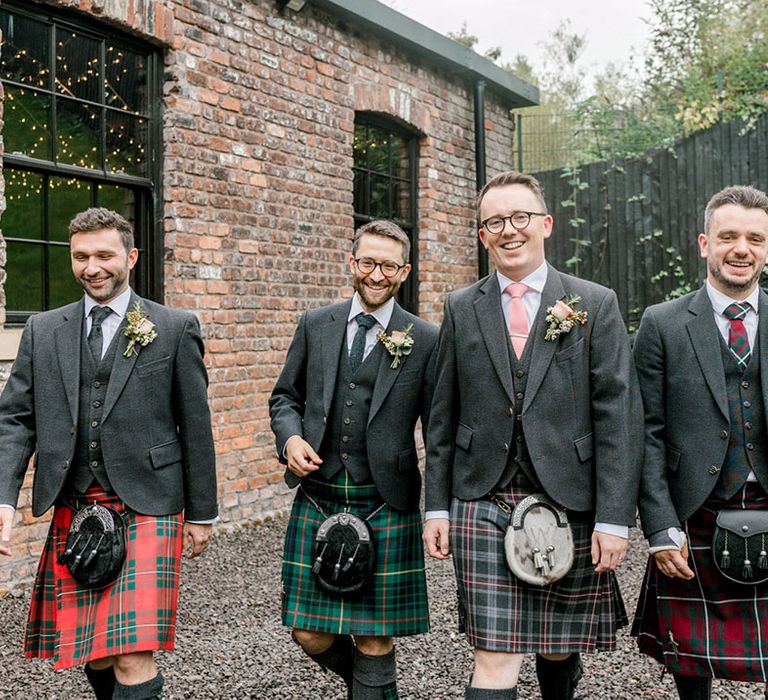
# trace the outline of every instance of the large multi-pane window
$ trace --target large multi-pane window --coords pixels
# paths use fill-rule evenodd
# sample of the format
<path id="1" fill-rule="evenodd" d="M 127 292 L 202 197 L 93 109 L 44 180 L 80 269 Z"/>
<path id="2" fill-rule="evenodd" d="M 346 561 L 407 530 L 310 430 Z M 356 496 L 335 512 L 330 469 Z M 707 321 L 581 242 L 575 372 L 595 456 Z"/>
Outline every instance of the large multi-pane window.
<path id="1" fill-rule="evenodd" d="M 56 307 L 80 297 L 81 291 L 70 272 L 67 226 L 74 214 L 90 206 L 105 206 L 119 212 L 134 224 L 140 256 L 132 283 L 141 294 L 157 297 L 160 291 L 160 267 L 153 234 L 159 161 L 159 57 L 154 50 L 69 14 L 29 11 L 27 3 L 6 1 L 0 8 L 0 77 L 4 90 L 4 168 L 6 207 L 0 223 L 7 248 L 5 292 L 7 322 L 21 322 L 31 313 Z"/>
<path id="2" fill-rule="evenodd" d="M 354 215 L 356 227 L 375 219 L 390 219 L 402 227 L 411 240 L 411 256 L 412 272 L 400 291 L 400 303 L 414 314 L 418 309 L 417 184 L 418 138 L 416 134 L 403 128 L 398 124 L 372 113 L 358 113 L 355 120 L 354 143 Z"/>

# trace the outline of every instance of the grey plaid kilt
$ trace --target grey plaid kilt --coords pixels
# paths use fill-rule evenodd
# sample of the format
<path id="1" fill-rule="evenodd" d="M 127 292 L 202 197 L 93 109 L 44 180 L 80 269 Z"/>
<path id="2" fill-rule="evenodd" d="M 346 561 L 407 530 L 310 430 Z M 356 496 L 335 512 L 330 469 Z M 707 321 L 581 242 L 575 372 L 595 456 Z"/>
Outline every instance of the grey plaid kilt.
<path id="1" fill-rule="evenodd" d="M 576 548 L 574 565 L 565 577 L 548 586 L 538 587 L 517 579 L 506 564 L 503 539 L 511 517 L 489 499 L 465 501 L 454 498 L 451 505 L 451 538 L 454 564 L 458 586 L 460 627 L 473 647 L 486 650 L 513 653 L 537 653 L 548 654 L 613 650 L 617 628 L 627 625 L 628 619 L 614 572 L 595 574 L 591 559 L 592 519 L 568 513 Z M 508 488 L 494 494 L 512 507 L 535 491 L 529 481 L 517 478 Z"/>
<path id="2" fill-rule="evenodd" d="M 325 519 L 299 487 L 293 506 L 286 534 L 282 568 L 282 622 L 287 627 L 331 633 L 376 636 L 405 636 L 428 632 L 429 620 L 422 539 L 422 519 L 419 511 L 401 512 L 386 505 L 367 522 L 371 528 L 376 555 L 376 564 L 372 583 L 361 592 L 343 596 L 327 592 L 318 586 L 312 572 L 314 540 L 318 527 Z M 327 515 L 346 510 L 364 519 L 383 502 L 374 484 L 355 485 L 344 469 L 333 479 L 328 482 L 317 479 L 304 479 L 303 486 Z"/>
<path id="3" fill-rule="evenodd" d="M 712 559 L 711 547 L 717 511 L 723 508 L 768 509 L 768 497 L 758 483 L 748 483 L 729 501 L 709 500 L 683 525 L 689 541 L 689 564 L 696 577 L 689 581 L 665 576 L 657 568 L 654 557 L 650 556 L 632 629 L 641 652 L 658 660 L 671 672 L 690 676 L 724 678 L 739 681 L 768 683 L 768 582 L 754 586 L 736 584 L 724 578 L 717 570 Z"/>

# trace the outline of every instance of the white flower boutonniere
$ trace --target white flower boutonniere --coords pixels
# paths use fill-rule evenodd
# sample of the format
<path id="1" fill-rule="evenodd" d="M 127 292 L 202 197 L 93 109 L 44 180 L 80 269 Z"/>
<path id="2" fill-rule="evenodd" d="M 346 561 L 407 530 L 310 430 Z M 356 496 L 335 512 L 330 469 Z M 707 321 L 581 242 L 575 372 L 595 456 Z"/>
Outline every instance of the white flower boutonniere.
<path id="1" fill-rule="evenodd" d="M 547 308 L 547 314 L 544 320 L 549 324 L 544 337 L 545 341 L 556 341 L 561 335 L 569 333 L 577 324 L 583 325 L 587 324 L 588 314 L 587 310 L 576 311 L 572 308 L 581 301 L 581 297 L 576 295 L 556 301 L 555 305 Z"/>
<path id="2" fill-rule="evenodd" d="M 138 301 L 134 305 L 133 309 L 127 312 L 126 316 L 127 320 L 127 324 L 124 330 L 124 335 L 130 339 L 124 354 L 123 352 L 124 357 L 130 357 L 132 353 L 138 355 L 138 350 L 135 346 L 145 347 L 153 341 L 157 336 L 155 325 L 145 314 Z"/>
<path id="3" fill-rule="evenodd" d="M 389 336 L 383 331 L 377 332 L 377 338 L 385 347 L 389 353 L 394 358 L 390 366 L 393 369 L 397 368 L 402 357 L 410 354 L 414 343 L 414 338 L 410 335 L 413 325 L 411 322 L 406 328 L 401 331 L 395 331 Z"/>

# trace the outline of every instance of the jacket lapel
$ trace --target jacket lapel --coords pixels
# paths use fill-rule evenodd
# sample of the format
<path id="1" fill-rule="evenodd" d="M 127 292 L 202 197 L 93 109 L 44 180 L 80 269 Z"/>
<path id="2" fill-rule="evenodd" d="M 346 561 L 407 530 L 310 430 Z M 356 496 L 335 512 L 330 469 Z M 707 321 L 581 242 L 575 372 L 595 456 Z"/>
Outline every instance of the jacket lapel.
<path id="1" fill-rule="evenodd" d="M 509 353 L 509 340 L 501 304 L 501 295 L 497 275 L 493 272 L 479 288 L 480 297 L 473 303 L 478 325 L 493 365 L 500 381 L 509 398 L 513 402 L 514 392 Z"/>
<path id="2" fill-rule="evenodd" d="M 84 301 L 82 300 L 75 305 L 73 314 L 64 317 L 62 324 L 55 328 L 54 335 L 60 371 L 66 394 L 73 423 L 77 423 L 78 415 L 79 387 L 80 375 L 80 356 L 82 339 L 84 332 Z"/>
<path id="3" fill-rule="evenodd" d="M 127 348 L 129 340 L 123 333 L 127 323 L 127 313 L 115 334 L 116 349 L 104 404 L 102 423 L 106 420 L 120 395 L 137 361 L 138 356 L 134 351 L 127 359 L 123 354 Z M 128 308 L 129 312 L 136 302 L 142 303 L 142 299 L 132 291 Z M 157 332 L 162 332 L 159 328 Z"/>
<path id="4" fill-rule="evenodd" d="M 727 394 L 721 349 L 721 336 L 714 319 L 713 310 L 705 287 L 703 285 L 694 296 L 688 309 L 693 316 L 686 325 L 696 357 L 701 368 L 702 373 L 719 408 L 725 417 L 729 418 Z"/>
<path id="5" fill-rule="evenodd" d="M 341 353 L 346 353 L 346 342 L 347 322 L 351 305 L 351 300 L 340 309 L 332 312 L 330 320 L 324 325 L 321 335 L 323 365 L 323 385 L 322 389 L 324 414 L 329 415 L 336 381 Z"/>
<path id="6" fill-rule="evenodd" d="M 565 292 L 559 272 L 548 263 L 547 279 L 541 297 L 541 301 L 535 322 L 532 326 L 528 342 L 532 342 L 528 377 L 522 411 L 525 412 L 535 397 L 540 387 L 552 361 L 556 350 L 559 346 L 559 341 L 544 341 L 545 323 L 544 319 L 547 313 L 547 308 L 553 306 L 557 300 L 564 296 Z"/>
<path id="7" fill-rule="evenodd" d="M 407 356 L 402 357 L 396 368 L 392 368 L 391 364 L 394 358 L 385 349 L 381 355 L 369 413 L 369 423 L 381 407 L 407 359 Z M 395 302 L 392 315 L 385 333 L 390 334 L 394 330 L 404 330 L 407 324 L 406 316 L 400 306 Z"/>

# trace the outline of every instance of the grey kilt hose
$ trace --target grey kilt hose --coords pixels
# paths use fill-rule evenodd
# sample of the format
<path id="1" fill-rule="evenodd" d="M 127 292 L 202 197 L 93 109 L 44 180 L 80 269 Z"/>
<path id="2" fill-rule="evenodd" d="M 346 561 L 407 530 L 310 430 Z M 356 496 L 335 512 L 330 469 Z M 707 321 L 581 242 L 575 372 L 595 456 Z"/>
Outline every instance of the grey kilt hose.
<path id="1" fill-rule="evenodd" d="M 451 541 L 458 588 L 460 625 L 472 647 L 496 652 L 556 654 L 614 649 L 616 630 L 627 624 L 628 620 L 614 572 L 596 574 L 591 561 L 592 517 L 569 514 L 576 549 L 573 567 L 565 577 L 548 586 L 538 587 L 517 579 L 507 567 L 504 550 L 504 538 L 510 515 L 488 498 L 468 501 L 453 498 L 451 506 Z M 530 482 L 524 478 L 515 479 L 507 489 L 493 494 L 513 507 L 534 491 Z"/>
<path id="2" fill-rule="evenodd" d="M 286 534 L 282 566 L 282 621 L 285 626 L 306 630 L 342 634 L 381 636 L 405 636 L 428 632 L 429 621 L 422 537 L 422 519 L 419 510 L 398 511 L 385 504 L 369 521 L 376 553 L 376 563 L 372 583 L 360 592 L 343 596 L 325 591 L 318 585 L 312 572 L 314 540 L 319 527 L 325 518 L 299 487 L 292 509 Z M 345 469 L 328 481 L 306 478 L 302 485 L 327 515 L 346 510 L 364 519 L 383 504 L 374 484 L 354 484 Z"/>

